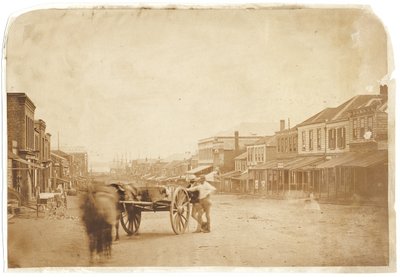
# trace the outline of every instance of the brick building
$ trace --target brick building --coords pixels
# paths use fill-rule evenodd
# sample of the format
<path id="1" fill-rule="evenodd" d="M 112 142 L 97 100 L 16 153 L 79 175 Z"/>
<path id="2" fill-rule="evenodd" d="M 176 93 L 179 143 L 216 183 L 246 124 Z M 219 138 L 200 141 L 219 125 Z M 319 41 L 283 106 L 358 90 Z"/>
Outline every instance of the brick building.
<path id="1" fill-rule="evenodd" d="M 255 135 L 251 136 L 240 136 L 238 132 L 234 132 L 234 136 L 217 136 L 203 139 L 199 140 L 198 145 L 198 166 L 211 166 L 213 170 L 217 170 L 221 173 L 225 173 L 234 170 L 234 158 L 238 156 L 241 152 L 241 151 L 245 150 L 247 145 L 254 143 L 263 137 Z"/>
<path id="2" fill-rule="evenodd" d="M 86 152 L 69 152 L 67 153 L 73 157 L 73 163 L 71 167 L 72 176 L 77 177 L 86 177 L 88 174 L 88 156 Z"/>
<path id="3" fill-rule="evenodd" d="M 37 176 L 37 181 L 39 188 L 40 186 L 40 191 L 48 191 L 50 186 L 51 174 L 51 159 L 50 155 L 51 141 L 51 135 L 48 133 L 46 133 L 46 124 L 43 120 L 39 119 L 40 120 L 35 120 L 35 148 L 37 151 L 37 159 L 38 164 L 42 166 L 43 168 Z"/>
<path id="4" fill-rule="evenodd" d="M 298 154 L 298 137 L 297 126 L 285 128 L 285 120 L 281 120 L 280 123 L 280 130 L 276 132 L 275 131 L 277 149 L 276 147 L 277 154 L 276 156 L 277 158 L 278 159 L 286 159 L 295 158 Z"/>
<path id="5" fill-rule="evenodd" d="M 7 93 L 7 127 L 8 133 L 7 137 L 8 151 L 8 186 L 18 191 L 25 202 L 35 197 L 38 181 L 38 176 L 40 176 L 40 172 L 43 168 L 38 162 L 38 154 L 39 150 L 35 148 L 35 127 L 34 115 L 36 107 L 29 97 L 24 93 Z M 38 130 L 36 134 L 39 135 Z"/>
<path id="6" fill-rule="evenodd" d="M 51 185 L 51 189 L 54 190 L 60 185 L 65 189 L 69 188 L 71 183 L 70 172 L 70 165 L 72 162 L 72 156 L 62 151 L 58 150 L 52 150 L 50 154 L 52 163 Z"/>

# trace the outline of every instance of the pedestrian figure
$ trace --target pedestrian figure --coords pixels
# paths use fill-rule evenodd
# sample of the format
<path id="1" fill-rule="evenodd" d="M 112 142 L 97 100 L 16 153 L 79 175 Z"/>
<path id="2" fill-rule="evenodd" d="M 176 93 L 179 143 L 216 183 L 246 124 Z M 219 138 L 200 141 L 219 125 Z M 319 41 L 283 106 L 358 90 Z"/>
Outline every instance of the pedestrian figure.
<path id="1" fill-rule="evenodd" d="M 198 213 L 197 222 L 201 224 L 201 231 L 204 232 L 209 232 L 211 231 L 211 227 L 210 222 L 211 224 L 210 213 L 211 203 L 210 194 L 216 190 L 216 188 L 207 182 L 204 175 L 203 175 L 199 177 L 199 184 L 194 186 L 194 187 L 189 188 L 188 191 L 199 191 L 199 203 L 202 209 L 202 212 Z M 202 217 L 204 213 L 206 216 L 207 221 L 203 225 L 202 221 Z"/>
<path id="2" fill-rule="evenodd" d="M 197 223 L 197 227 L 194 233 L 200 233 L 203 225 L 202 216 L 204 212 L 200 204 L 199 195 L 199 190 L 189 191 L 188 189 L 191 204 L 192 202 L 192 207 L 191 216 L 195 219 Z M 191 180 L 189 185 L 188 188 L 192 188 L 199 184 L 194 181 L 196 180 Z M 200 222 L 199 220 L 200 217 Z"/>

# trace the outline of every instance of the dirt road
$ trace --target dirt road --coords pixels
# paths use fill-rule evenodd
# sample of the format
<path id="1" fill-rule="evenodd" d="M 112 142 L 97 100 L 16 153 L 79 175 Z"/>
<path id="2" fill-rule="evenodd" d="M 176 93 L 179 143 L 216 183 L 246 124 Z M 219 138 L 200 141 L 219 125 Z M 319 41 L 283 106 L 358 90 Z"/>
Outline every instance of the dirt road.
<path id="1" fill-rule="evenodd" d="M 212 228 L 211 233 L 192 233 L 195 228 L 194 220 L 190 221 L 189 232 L 178 236 L 173 233 L 169 220 L 168 212 L 143 212 L 139 235 L 128 237 L 120 227 L 121 240 L 113 244 L 111 260 L 95 266 L 128 267 L 143 267 L 168 266 L 172 267 L 193 266 L 268 267 L 309 266 L 388 266 L 388 229 L 386 208 L 370 206 L 352 206 L 320 204 L 320 210 L 306 209 L 304 201 L 294 200 L 275 200 L 233 195 L 213 195 Z M 90 267 L 86 235 L 79 219 L 78 197 L 69 197 L 68 219 L 37 219 L 35 213 L 26 213 L 9 220 L 8 259 L 10 268 L 17 267 Z"/>

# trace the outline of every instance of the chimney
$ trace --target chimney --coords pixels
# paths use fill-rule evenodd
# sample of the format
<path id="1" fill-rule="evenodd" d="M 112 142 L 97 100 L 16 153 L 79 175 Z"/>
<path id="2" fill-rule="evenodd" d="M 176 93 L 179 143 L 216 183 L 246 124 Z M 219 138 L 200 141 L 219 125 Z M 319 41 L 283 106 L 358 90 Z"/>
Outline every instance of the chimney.
<path id="1" fill-rule="evenodd" d="M 234 133 L 234 138 L 235 142 L 234 140 L 235 144 L 235 149 L 234 147 L 235 152 L 238 152 L 239 150 L 239 133 L 240 132 L 236 131 Z"/>
<path id="2" fill-rule="evenodd" d="M 388 95 L 388 87 L 385 83 L 385 85 L 380 85 L 380 95 L 381 95 L 383 99 L 387 99 Z"/>
<path id="3" fill-rule="evenodd" d="M 285 128 L 285 120 L 280 120 L 280 131 L 283 131 Z"/>

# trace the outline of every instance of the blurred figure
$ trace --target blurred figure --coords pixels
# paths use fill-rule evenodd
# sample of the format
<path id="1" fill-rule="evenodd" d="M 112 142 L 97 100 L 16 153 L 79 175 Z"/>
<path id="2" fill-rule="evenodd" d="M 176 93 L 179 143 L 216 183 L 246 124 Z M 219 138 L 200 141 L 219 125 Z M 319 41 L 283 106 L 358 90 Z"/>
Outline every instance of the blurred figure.
<path id="1" fill-rule="evenodd" d="M 90 262 L 92 263 L 96 257 L 101 259 L 102 257 L 111 258 L 112 231 L 112 227 L 116 224 L 118 195 L 114 188 L 94 182 L 90 185 L 89 183 L 87 192 L 83 196 L 81 207 L 82 215 L 82 220 L 86 228 L 86 230 L 89 240 Z"/>

